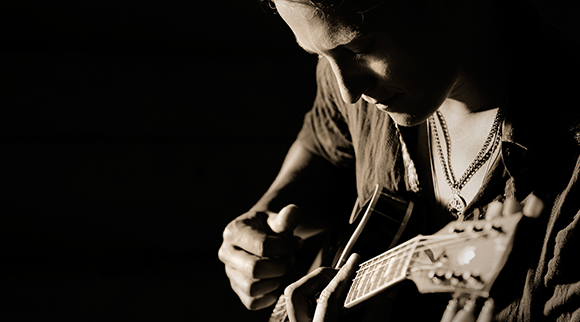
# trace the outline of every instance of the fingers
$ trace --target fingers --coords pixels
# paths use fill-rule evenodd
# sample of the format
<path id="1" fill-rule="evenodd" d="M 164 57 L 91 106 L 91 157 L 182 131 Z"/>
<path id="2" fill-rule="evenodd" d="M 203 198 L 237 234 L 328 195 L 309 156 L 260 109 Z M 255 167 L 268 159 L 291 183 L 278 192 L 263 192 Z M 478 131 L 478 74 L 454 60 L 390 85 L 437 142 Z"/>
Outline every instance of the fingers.
<path id="1" fill-rule="evenodd" d="M 273 304 L 276 300 L 279 293 L 277 290 L 280 286 L 280 280 L 289 270 L 293 261 L 290 257 L 269 259 L 256 256 L 235 248 L 222 245 L 218 253 L 219 257 L 225 264 L 226 273 L 230 281 L 232 288 L 237 294 L 242 302 L 248 309 L 253 310 L 261 309 Z"/>
<path id="2" fill-rule="evenodd" d="M 457 312 L 459 307 L 458 301 L 455 297 L 454 299 L 450 300 L 442 317 L 441 322 L 451 322 L 455 316 Z"/>
<path id="3" fill-rule="evenodd" d="M 238 290 L 250 297 L 258 297 L 272 292 L 276 290 L 280 286 L 281 282 L 281 278 L 253 279 L 247 278 L 243 273 L 236 270 L 230 267 L 226 266 L 226 273 L 227 275 Z"/>
<path id="4" fill-rule="evenodd" d="M 475 320 L 475 301 L 473 300 L 468 300 L 462 309 L 458 311 L 454 318 L 453 318 L 452 322 L 474 322 Z"/>
<path id="5" fill-rule="evenodd" d="M 513 198 L 509 198 L 505 200 L 502 214 L 505 216 L 515 214 L 522 211 L 522 206 L 520 202 Z"/>
<path id="6" fill-rule="evenodd" d="M 477 312 L 477 308 L 476 301 L 472 299 L 468 300 L 463 307 L 464 308 L 459 309 L 459 303 L 458 299 L 454 299 L 450 300 L 448 305 L 440 322 L 491 322 L 493 316 L 494 310 L 494 302 L 492 298 L 488 298 L 476 317 Z"/>
<path id="7" fill-rule="evenodd" d="M 488 298 L 490 299 L 487 299 L 484 305 L 481 310 L 476 322 L 491 322 L 493 317 L 495 306 L 494 307 L 494 302 L 492 298 Z"/>
<path id="8" fill-rule="evenodd" d="M 286 288 L 284 293 L 286 297 L 286 302 L 288 317 L 291 322 L 309 322 L 313 320 L 316 303 L 316 295 L 320 293 L 328 284 L 337 273 L 339 271 L 329 268 L 318 268 L 309 274 Z"/>
<path id="9" fill-rule="evenodd" d="M 522 212 L 524 216 L 531 218 L 535 218 L 539 217 L 542 212 L 544 208 L 544 202 L 539 198 L 533 194 L 529 194 L 522 204 L 514 198 L 507 198 L 504 203 L 498 202 L 500 201 L 495 201 L 489 204 L 486 214 L 486 219 L 492 219 L 497 217 L 506 216 Z"/>
<path id="10" fill-rule="evenodd" d="M 343 267 L 339 271 L 326 288 L 322 292 L 318 300 L 318 301 L 313 322 L 326 322 L 337 321 L 342 311 L 348 290 L 359 266 L 360 258 L 357 254 L 352 254 Z"/>
<path id="11" fill-rule="evenodd" d="M 240 272 L 230 267 L 226 266 L 226 273 L 230 280 L 231 287 L 238 295 L 243 304 L 250 310 L 258 310 L 269 306 L 275 303 L 279 295 L 278 288 L 280 287 L 282 278 L 260 279 L 248 279 Z"/>
<path id="12" fill-rule="evenodd" d="M 360 258 L 357 254 L 353 254 L 339 271 L 328 268 L 320 268 L 286 288 L 285 293 L 287 300 L 287 310 L 290 321 L 295 322 L 328 322 L 337 321 L 342 310 L 348 289 L 356 272 Z M 320 293 L 318 300 L 315 296 Z"/>
<path id="13" fill-rule="evenodd" d="M 246 214 L 239 217 L 226 226 L 223 234 L 224 244 L 228 244 L 246 251 L 250 253 L 261 257 L 274 256 L 286 256 L 294 253 L 299 249 L 303 242 L 301 238 L 290 234 L 284 235 L 269 235 L 265 226 L 268 219 L 268 215 L 263 213 Z"/>
<path id="14" fill-rule="evenodd" d="M 347 289 L 346 289 L 349 285 L 351 280 L 353 279 L 357 269 L 360 262 L 360 256 L 357 254 L 352 254 L 347 261 L 344 266 L 340 269 L 336 275 L 331 281 L 324 289 L 321 294 L 318 300 L 319 304 L 330 302 L 334 298 L 344 293 L 345 297 Z"/>
<path id="15" fill-rule="evenodd" d="M 486 214 L 486 219 L 490 219 L 497 218 L 502 216 L 503 208 L 503 203 L 502 203 L 498 201 L 494 201 L 489 204 L 488 207 Z"/>
<path id="16" fill-rule="evenodd" d="M 226 264 L 226 267 L 230 267 L 249 279 L 259 279 L 280 277 L 288 273 L 293 263 L 293 257 L 269 258 L 262 258 L 248 253 L 244 251 L 229 247 L 222 247 L 218 253 L 220 260 Z"/>
<path id="17" fill-rule="evenodd" d="M 274 232 L 279 234 L 290 233 L 298 226 L 300 213 L 298 207 L 294 205 L 289 205 L 280 210 L 279 214 L 269 214 L 268 220 L 268 224 L 272 230 Z"/>
<path id="18" fill-rule="evenodd" d="M 284 208 L 279 214 L 274 214 L 253 211 L 240 216 L 227 225 L 223 234 L 223 242 L 218 252 L 218 257 L 226 265 L 226 273 L 234 290 L 248 309 L 259 309 L 269 306 L 277 300 L 281 277 L 287 274 L 294 262 L 294 254 L 301 246 L 304 240 L 292 234 L 298 222 L 298 208 L 292 205 Z"/>
<path id="19" fill-rule="evenodd" d="M 543 210 L 544 208 L 544 202 L 539 198 L 533 194 L 530 194 L 527 199 L 526 197 L 526 202 L 523 208 L 523 212 L 526 217 L 534 218 L 538 218 Z"/>
<path id="20" fill-rule="evenodd" d="M 242 250 L 236 251 L 236 255 L 225 256 L 220 249 L 220 257 L 224 256 L 225 269 L 232 288 L 246 307 L 251 310 L 258 310 L 274 304 L 278 296 L 282 278 L 289 270 L 292 264 L 290 258 L 268 259 L 261 258 L 247 253 Z M 236 268 L 241 267 L 241 269 Z"/>
<path id="21" fill-rule="evenodd" d="M 255 297 L 249 296 L 238 289 L 236 283 L 235 285 L 231 279 L 231 288 L 238 294 L 240 300 L 245 307 L 249 310 L 258 310 L 266 308 L 274 304 L 278 299 L 279 293 L 275 291 L 270 293 Z"/>
<path id="22" fill-rule="evenodd" d="M 226 227 L 223 234 L 224 240 L 218 252 L 218 257 L 226 265 L 226 271 L 232 288 L 237 294 L 244 305 L 251 310 L 261 309 L 273 304 L 278 298 L 280 283 L 280 278 L 288 273 L 294 261 L 294 253 L 300 246 L 301 238 L 292 235 L 280 236 L 268 235 L 267 220 L 268 215 L 264 213 L 248 213 L 237 218 Z"/>

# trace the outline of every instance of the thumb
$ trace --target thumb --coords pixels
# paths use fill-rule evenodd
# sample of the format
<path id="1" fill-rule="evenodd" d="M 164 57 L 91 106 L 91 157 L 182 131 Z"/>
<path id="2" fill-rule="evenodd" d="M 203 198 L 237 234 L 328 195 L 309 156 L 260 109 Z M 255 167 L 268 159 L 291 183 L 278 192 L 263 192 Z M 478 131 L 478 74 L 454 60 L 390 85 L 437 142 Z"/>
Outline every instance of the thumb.
<path id="1" fill-rule="evenodd" d="M 287 233 L 292 233 L 293 231 L 298 225 L 300 214 L 299 208 L 295 205 L 292 204 L 287 206 L 280 210 L 279 214 L 271 214 L 268 218 L 268 224 L 272 230 L 276 233 L 280 234 Z"/>

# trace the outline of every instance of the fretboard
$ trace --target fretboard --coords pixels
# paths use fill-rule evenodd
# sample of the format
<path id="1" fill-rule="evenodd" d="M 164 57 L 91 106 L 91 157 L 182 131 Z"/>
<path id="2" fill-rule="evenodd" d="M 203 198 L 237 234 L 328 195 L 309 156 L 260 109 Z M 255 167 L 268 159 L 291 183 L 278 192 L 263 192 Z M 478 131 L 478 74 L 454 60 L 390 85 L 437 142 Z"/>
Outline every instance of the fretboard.
<path id="1" fill-rule="evenodd" d="M 378 256 L 361 264 L 353 281 L 353 283 L 348 293 L 344 306 L 348 308 L 352 307 L 384 290 L 406 278 L 408 268 L 420 238 L 415 238 Z"/>

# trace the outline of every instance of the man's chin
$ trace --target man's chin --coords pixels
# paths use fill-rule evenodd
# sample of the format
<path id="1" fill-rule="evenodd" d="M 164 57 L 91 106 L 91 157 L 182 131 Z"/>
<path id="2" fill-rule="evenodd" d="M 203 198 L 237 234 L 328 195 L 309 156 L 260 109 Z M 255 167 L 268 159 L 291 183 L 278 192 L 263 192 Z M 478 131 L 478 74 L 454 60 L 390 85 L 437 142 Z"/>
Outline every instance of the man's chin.
<path id="1" fill-rule="evenodd" d="M 428 117 L 422 118 L 418 118 L 417 116 L 408 114 L 407 113 L 387 112 L 393 121 L 400 126 L 407 127 L 412 127 L 420 124 L 424 122 L 427 118 Z"/>

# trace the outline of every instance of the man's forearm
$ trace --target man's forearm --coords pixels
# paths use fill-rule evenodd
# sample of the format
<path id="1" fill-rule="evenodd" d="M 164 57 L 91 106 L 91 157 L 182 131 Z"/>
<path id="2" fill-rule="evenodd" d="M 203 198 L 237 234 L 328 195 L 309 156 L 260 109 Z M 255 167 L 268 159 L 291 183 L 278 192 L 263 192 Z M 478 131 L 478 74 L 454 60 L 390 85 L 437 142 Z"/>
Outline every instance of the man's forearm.
<path id="1" fill-rule="evenodd" d="M 345 177 L 345 173 L 339 170 L 330 163 L 321 157 L 312 153 L 303 147 L 301 143 L 297 141 L 291 146 L 278 175 L 268 190 L 252 209 L 256 211 L 272 211 L 277 212 L 288 204 L 296 204 L 301 210 L 302 215 L 299 230 L 306 234 L 329 227 L 337 218 L 331 214 L 335 202 L 340 202 L 332 199 L 335 193 L 344 193 L 343 189 L 348 189 L 351 182 Z M 345 209 L 343 215 L 347 214 L 349 209 Z M 344 198 L 334 198 L 342 202 Z M 351 184 L 350 189 L 354 189 Z"/>

